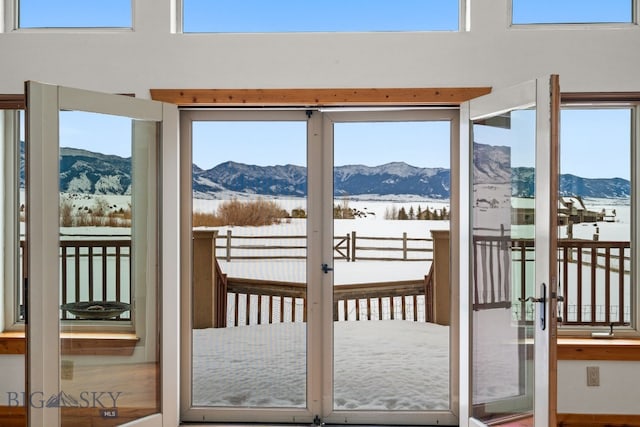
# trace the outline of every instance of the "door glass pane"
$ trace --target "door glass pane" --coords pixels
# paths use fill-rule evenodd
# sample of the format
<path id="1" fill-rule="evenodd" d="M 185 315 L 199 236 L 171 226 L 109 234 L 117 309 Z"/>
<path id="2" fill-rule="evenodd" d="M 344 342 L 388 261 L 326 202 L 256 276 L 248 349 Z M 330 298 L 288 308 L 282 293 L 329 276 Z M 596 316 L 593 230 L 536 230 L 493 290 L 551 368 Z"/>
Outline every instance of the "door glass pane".
<path id="1" fill-rule="evenodd" d="M 59 185 L 61 341 L 60 394 L 48 398 L 61 407 L 62 425 L 74 425 L 92 418 L 104 425 L 117 425 L 160 411 L 159 369 L 158 252 L 158 132 L 156 122 L 133 121 L 127 118 L 74 111 L 62 111 L 60 115 Z"/>
<path id="2" fill-rule="evenodd" d="M 306 250 L 307 182 L 306 153 L 307 133 L 306 120 L 296 121 L 197 121 L 192 124 L 193 253 L 192 326 L 192 406 L 206 407 L 303 408 L 307 407 Z"/>
<path id="3" fill-rule="evenodd" d="M 534 304 L 518 300 L 534 294 L 535 160 L 535 110 L 519 110 L 473 123 L 472 218 L 473 245 L 472 250 L 472 397 L 474 418 L 485 420 L 533 410 L 533 358 Z"/>
<path id="4" fill-rule="evenodd" d="M 567 108 L 561 111 L 560 189 L 558 210 L 559 290 L 564 297 L 564 302 L 559 303 L 563 327 L 596 326 L 605 333 L 607 326 L 620 327 L 631 323 L 635 309 L 632 299 L 631 278 L 632 265 L 631 248 L 631 164 L 632 110 L 628 108 Z"/>
<path id="5" fill-rule="evenodd" d="M 450 409 L 450 311 L 448 269 L 449 262 L 450 160 L 451 126 L 449 121 L 403 121 L 399 122 L 340 122 L 334 124 L 333 216 L 334 236 L 334 297 L 333 406 L 335 410 L 426 411 Z M 436 257 L 443 269 L 437 281 L 434 274 Z"/>

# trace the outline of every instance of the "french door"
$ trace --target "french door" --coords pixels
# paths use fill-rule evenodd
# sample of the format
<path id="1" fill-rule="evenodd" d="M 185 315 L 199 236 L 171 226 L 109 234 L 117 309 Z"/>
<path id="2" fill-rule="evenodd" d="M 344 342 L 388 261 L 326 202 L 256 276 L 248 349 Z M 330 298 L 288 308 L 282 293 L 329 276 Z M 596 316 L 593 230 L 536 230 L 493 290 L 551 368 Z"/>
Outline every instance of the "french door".
<path id="1" fill-rule="evenodd" d="M 425 109 L 343 111 L 338 109 L 305 111 L 185 111 L 181 114 L 183 237 L 183 287 L 181 411 L 183 421 L 283 422 L 361 424 L 457 424 L 458 379 L 457 374 L 458 310 L 450 301 L 457 299 L 457 282 L 442 273 L 436 286 L 430 268 L 434 263 L 432 230 L 445 236 L 446 249 L 440 249 L 444 271 L 449 271 L 449 231 L 453 232 L 459 194 L 456 160 L 451 147 L 457 147 L 458 119 L 457 110 Z M 279 212 L 265 223 L 246 223 L 243 214 L 256 210 Z M 435 316 L 434 298 L 440 301 Z"/>
<path id="2" fill-rule="evenodd" d="M 177 351 L 171 341 L 159 337 L 177 335 L 177 290 L 179 253 L 174 242 L 178 241 L 178 199 L 177 108 L 168 104 L 32 82 L 26 82 L 27 106 L 26 176 L 27 200 L 28 304 L 26 313 L 28 356 L 28 385 L 25 398 L 30 426 L 75 425 L 79 423 L 97 425 L 157 425 L 175 426 L 178 422 L 175 386 L 177 382 Z"/>
<path id="3" fill-rule="evenodd" d="M 478 426 L 526 417 L 532 417 L 536 427 L 555 425 L 555 307 L 557 301 L 555 231 L 557 210 L 559 89 L 557 76 L 550 76 L 492 93 L 466 103 L 461 110 L 462 132 L 470 135 L 462 162 L 469 165 L 469 235 L 470 255 L 462 263 L 468 274 L 470 286 L 468 301 L 470 320 L 469 425 Z"/>

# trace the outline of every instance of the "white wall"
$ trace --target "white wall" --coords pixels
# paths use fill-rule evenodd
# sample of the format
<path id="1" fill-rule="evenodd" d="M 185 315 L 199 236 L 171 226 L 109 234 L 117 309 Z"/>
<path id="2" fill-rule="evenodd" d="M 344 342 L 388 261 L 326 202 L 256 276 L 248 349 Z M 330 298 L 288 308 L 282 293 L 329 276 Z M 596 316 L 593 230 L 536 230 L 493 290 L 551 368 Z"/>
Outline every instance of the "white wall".
<path id="1" fill-rule="evenodd" d="M 558 412 L 564 413 L 617 414 L 640 414 L 640 398 L 638 394 L 638 386 L 640 382 L 640 363 L 636 362 L 606 361 L 558 361 Z M 600 387 L 588 387 L 586 371 L 588 366 L 598 366 L 600 373 Z"/>
<path id="2" fill-rule="evenodd" d="M 136 31 L 89 32 L 79 35 L 69 31 L 17 31 L 0 34 L 0 50 L 3 54 L 0 93 L 21 93 L 24 80 L 29 79 L 111 92 L 133 92 L 142 97 L 148 97 L 148 88 L 249 88 L 374 87 L 504 86 L 548 73 L 560 73 L 563 90 L 636 90 L 640 88 L 637 71 L 640 59 L 636 53 L 640 45 L 640 32 L 637 27 L 625 29 L 508 29 L 507 24 L 507 0 L 473 0 L 471 8 L 471 32 L 449 33 L 302 34 L 240 35 L 171 34 L 171 0 L 135 0 Z"/>
<path id="3" fill-rule="evenodd" d="M 624 28 L 580 28 L 510 29 L 507 25 L 508 0 L 472 0 L 470 32 L 452 33 L 379 34 L 358 34 L 186 35 L 171 33 L 175 0 L 135 0 L 135 31 L 87 32 L 79 35 L 69 31 L 19 31 L 0 33 L 0 93 L 22 93 L 24 80 L 34 80 L 109 92 L 134 93 L 140 97 L 149 98 L 149 88 L 283 88 L 507 86 L 548 73 L 560 73 L 562 91 L 640 91 L 640 29 L 636 26 Z M 640 406 L 632 398 L 633 384 L 640 381 L 640 363 L 589 362 L 601 366 L 602 387 L 586 390 L 584 362 L 560 362 L 558 411 L 580 413 L 603 412 L 640 412 Z M 5 355 L 0 361 L 4 385 L 6 373 L 14 371 L 15 358 Z M 609 382 L 626 386 L 608 387 Z M 16 377 L 6 384 L 14 384 Z"/>

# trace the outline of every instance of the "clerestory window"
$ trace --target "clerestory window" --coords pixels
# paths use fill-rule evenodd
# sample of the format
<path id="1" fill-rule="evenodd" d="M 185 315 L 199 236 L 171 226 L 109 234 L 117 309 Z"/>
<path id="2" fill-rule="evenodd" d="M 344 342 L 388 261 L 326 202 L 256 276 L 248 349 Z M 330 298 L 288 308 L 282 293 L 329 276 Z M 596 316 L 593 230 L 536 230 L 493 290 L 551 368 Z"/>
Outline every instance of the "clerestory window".
<path id="1" fill-rule="evenodd" d="M 460 27 L 460 0 L 352 0 L 348 1 L 332 0 L 325 0 L 321 2 L 304 2 L 289 0 L 266 1 L 262 0 L 182 0 L 182 30 L 186 33 L 278 33 L 301 32 L 401 32 L 424 31 L 458 31 Z"/>
<path id="2" fill-rule="evenodd" d="M 635 0 L 564 0 L 560 1 L 554 0 L 512 0 L 511 22 L 515 25 L 540 24 L 602 24 L 613 23 L 617 24 L 634 22 Z"/>
<path id="3" fill-rule="evenodd" d="M 91 1 L 75 0 L 58 1 L 42 0 L 15 0 L 15 28 L 25 29 L 34 28 L 132 28 L 132 0 L 95 0 Z"/>

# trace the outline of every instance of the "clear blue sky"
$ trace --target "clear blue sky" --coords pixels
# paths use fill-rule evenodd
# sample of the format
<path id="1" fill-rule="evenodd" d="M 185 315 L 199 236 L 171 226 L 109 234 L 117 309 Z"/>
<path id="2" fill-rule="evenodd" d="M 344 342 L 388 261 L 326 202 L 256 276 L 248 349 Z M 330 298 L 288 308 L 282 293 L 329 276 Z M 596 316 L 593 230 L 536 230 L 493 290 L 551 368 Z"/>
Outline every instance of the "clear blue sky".
<path id="1" fill-rule="evenodd" d="M 295 0 L 216 0 L 183 0 L 184 32 L 241 32 L 328 31 L 419 31 L 423 30 L 454 31 L 458 29 L 458 0 L 326 0 L 314 2 Z"/>
<path id="2" fill-rule="evenodd" d="M 629 109 L 563 109 L 561 113 L 560 136 L 560 162 L 561 172 L 588 178 L 607 178 L 618 177 L 630 180 L 630 170 L 631 113 Z M 524 166 L 533 167 L 535 155 L 533 141 L 535 137 L 535 116 L 530 109 L 511 113 L 511 129 L 507 130 L 488 126 L 474 126 L 474 137 L 476 142 L 494 145 L 502 145 L 511 147 L 511 163 L 513 167 Z"/>
<path id="3" fill-rule="evenodd" d="M 632 0 L 627 0 L 513 0 L 513 23 L 518 24 L 551 23 L 578 23 L 601 22 L 617 23 L 622 22 L 632 22 Z"/>
<path id="4" fill-rule="evenodd" d="M 335 137 L 334 157 L 336 165 L 357 164 L 376 166 L 389 162 L 402 161 L 419 167 L 449 167 L 449 150 L 450 128 L 449 122 L 368 122 L 366 123 L 337 123 L 334 129 Z M 228 160 L 244 163 L 259 165 L 291 164 L 306 165 L 306 122 L 196 122 L 193 131 L 193 160 L 199 167 L 207 169 Z"/>
<path id="5" fill-rule="evenodd" d="M 320 2 L 293 0 L 183 0 L 184 32 L 202 32 L 329 31 L 389 31 L 458 30 L 458 0 L 324 0 Z M 131 0 L 19 0 L 19 19 L 21 27 L 132 27 L 132 11 Z M 632 0 L 513 0 L 513 23 L 545 23 L 632 22 Z"/>
<path id="6" fill-rule="evenodd" d="M 66 0 L 62 1 L 50 0 L 19 0 L 19 26 L 23 28 L 58 27 L 132 27 L 132 11 L 131 0 Z"/>
<path id="7" fill-rule="evenodd" d="M 184 0 L 185 31 L 256 31 L 303 30 L 310 31 L 423 30 L 456 30 L 458 21 L 458 0 L 325 0 L 320 3 L 289 0 Z M 435 124 L 375 124 L 353 125 L 341 124 L 336 127 L 335 164 L 377 165 L 393 161 L 404 161 L 416 166 L 449 167 L 448 127 Z M 596 112 L 583 111 L 577 112 L 563 111 L 561 131 L 561 171 L 587 177 L 629 177 L 629 155 L 630 121 L 628 111 Z M 224 153 L 207 143 L 196 142 L 194 149 L 195 163 L 204 168 L 228 160 L 262 165 L 273 164 L 304 164 L 306 159 L 304 123 L 252 123 L 249 128 L 229 123 L 213 131 L 199 130 L 199 141 L 217 140 L 225 146 Z M 61 2 L 46 0 L 20 0 L 20 23 L 27 27 L 131 26 L 131 0 L 68 0 Z M 592 21 L 627 22 L 632 20 L 631 0 L 513 0 L 514 21 L 524 23 L 537 22 L 587 22 Z M 61 131 L 62 144 L 127 157 L 132 153 L 128 144 L 131 126 L 129 120 L 103 117 L 99 120 L 92 114 L 63 113 Z M 522 147 L 531 146 L 527 141 L 534 134 L 531 120 L 525 112 L 513 114 L 513 128 L 509 133 L 492 130 L 478 131 L 477 139 L 487 138 L 497 144 L 513 145 L 512 162 L 514 166 L 530 165 L 533 153 L 517 148 L 518 138 Z"/>

